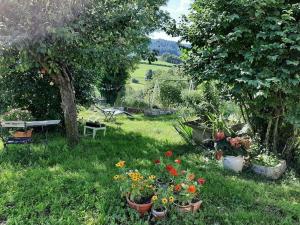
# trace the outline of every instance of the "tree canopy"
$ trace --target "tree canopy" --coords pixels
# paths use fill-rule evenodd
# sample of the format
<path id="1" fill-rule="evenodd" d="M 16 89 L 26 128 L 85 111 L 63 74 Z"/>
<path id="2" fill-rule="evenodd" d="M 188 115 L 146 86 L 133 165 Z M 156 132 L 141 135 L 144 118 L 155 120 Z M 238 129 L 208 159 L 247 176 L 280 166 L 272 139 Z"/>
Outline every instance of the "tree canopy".
<path id="1" fill-rule="evenodd" d="M 265 144 L 267 148 L 279 153 L 290 155 L 290 149 L 295 142 L 296 123 L 290 121 L 290 114 L 295 115 L 296 110 L 299 106 L 300 70 L 300 4 L 296 1 L 274 0 L 262 0 L 258 1 L 248 0 L 196 0 L 192 7 L 192 12 L 185 23 L 181 25 L 180 33 L 183 38 L 192 44 L 192 48 L 186 55 L 187 60 L 185 68 L 188 73 L 200 82 L 208 80 L 216 80 L 223 86 L 229 89 L 232 99 L 239 103 L 246 120 L 251 124 L 253 129 L 260 134 L 261 141 Z"/>
<path id="2" fill-rule="evenodd" d="M 156 29 L 168 16 L 158 8 L 166 2 L 164 1 L 128 0 L 124 1 L 118 0 L 107 1 L 103 0 L 68 0 L 64 1 L 54 0 L 32 0 L 20 2 L 15 0 L 7 0 L 2 2 L 0 6 L 1 14 L 0 20 L 1 28 L 0 32 L 1 40 L 1 73 L 8 75 L 37 71 L 41 74 L 49 77 L 60 90 L 61 104 L 63 111 L 68 140 L 72 143 L 78 143 L 77 116 L 74 89 L 74 76 L 72 71 L 81 69 L 97 71 L 100 78 L 107 76 L 107 72 L 116 76 L 120 75 L 120 68 L 124 72 L 134 64 L 147 44 L 148 34 Z"/>

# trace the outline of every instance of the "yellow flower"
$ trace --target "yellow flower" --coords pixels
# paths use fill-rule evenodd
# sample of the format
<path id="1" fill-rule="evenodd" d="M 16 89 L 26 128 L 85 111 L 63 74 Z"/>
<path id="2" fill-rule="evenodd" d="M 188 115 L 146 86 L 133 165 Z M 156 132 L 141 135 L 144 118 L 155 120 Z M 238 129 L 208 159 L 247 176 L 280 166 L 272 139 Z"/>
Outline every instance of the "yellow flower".
<path id="1" fill-rule="evenodd" d="M 167 204 L 168 203 L 168 199 L 167 198 L 163 198 L 162 201 L 163 204 Z"/>
<path id="2" fill-rule="evenodd" d="M 174 197 L 172 196 L 170 197 L 169 198 L 169 202 L 172 203 L 174 202 Z"/>
<path id="3" fill-rule="evenodd" d="M 157 200 L 158 198 L 155 194 L 152 198 L 152 202 L 158 201 Z"/>
<path id="4" fill-rule="evenodd" d="M 139 178 L 137 177 L 132 177 L 131 179 L 134 181 L 139 181 Z"/>
<path id="5" fill-rule="evenodd" d="M 125 161 L 121 161 L 117 163 L 116 166 L 116 167 L 123 168 L 125 165 Z"/>
<path id="6" fill-rule="evenodd" d="M 120 175 L 116 175 L 112 178 L 115 180 L 116 180 L 120 179 Z"/>
<path id="7" fill-rule="evenodd" d="M 150 176 L 149 177 L 150 180 L 155 180 L 156 178 L 156 176 L 152 175 Z"/>

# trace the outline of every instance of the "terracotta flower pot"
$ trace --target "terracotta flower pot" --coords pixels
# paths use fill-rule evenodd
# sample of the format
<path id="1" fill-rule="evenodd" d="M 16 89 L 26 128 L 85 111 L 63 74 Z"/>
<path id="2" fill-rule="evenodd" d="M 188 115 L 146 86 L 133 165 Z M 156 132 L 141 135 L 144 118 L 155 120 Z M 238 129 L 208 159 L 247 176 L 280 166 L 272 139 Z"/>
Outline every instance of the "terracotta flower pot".
<path id="1" fill-rule="evenodd" d="M 129 199 L 129 195 L 127 195 L 126 198 L 128 204 L 130 208 L 134 209 L 142 215 L 143 215 L 150 210 L 152 206 L 152 202 L 144 204 L 138 204 L 133 202 Z"/>
<path id="2" fill-rule="evenodd" d="M 152 209 L 151 211 L 153 216 L 158 219 L 162 219 L 166 217 L 167 213 L 167 209 L 165 207 L 163 211 L 158 211 L 153 208 Z"/>
<path id="3" fill-rule="evenodd" d="M 219 161 L 219 159 L 220 161 L 223 156 L 223 151 L 217 151 L 215 154 L 215 159 Z"/>
<path id="4" fill-rule="evenodd" d="M 197 212 L 200 208 L 202 204 L 202 201 L 200 200 L 194 203 L 190 203 L 189 205 L 183 206 L 176 204 L 175 204 L 177 208 L 178 211 L 181 212 L 187 213 L 190 212 Z"/>

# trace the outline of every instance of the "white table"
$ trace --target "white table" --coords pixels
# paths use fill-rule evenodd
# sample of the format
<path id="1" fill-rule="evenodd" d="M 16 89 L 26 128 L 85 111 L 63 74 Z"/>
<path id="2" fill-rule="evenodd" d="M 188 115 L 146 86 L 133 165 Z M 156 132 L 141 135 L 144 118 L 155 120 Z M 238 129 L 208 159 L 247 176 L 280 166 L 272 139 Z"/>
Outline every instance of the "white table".
<path id="1" fill-rule="evenodd" d="M 88 126 L 84 126 L 84 136 L 92 135 L 93 137 L 93 139 L 95 139 L 97 131 L 102 130 L 104 131 L 104 137 L 106 134 L 106 126 L 94 127 Z M 87 134 L 87 130 L 89 129 L 92 130 L 92 134 Z"/>

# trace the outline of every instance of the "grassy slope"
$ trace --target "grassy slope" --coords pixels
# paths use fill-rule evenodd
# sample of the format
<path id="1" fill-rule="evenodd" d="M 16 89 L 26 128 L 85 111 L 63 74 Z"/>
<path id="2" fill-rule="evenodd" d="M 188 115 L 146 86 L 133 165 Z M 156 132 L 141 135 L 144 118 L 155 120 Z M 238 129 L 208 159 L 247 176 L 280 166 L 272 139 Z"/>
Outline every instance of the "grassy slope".
<path id="1" fill-rule="evenodd" d="M 156 159 L 159 153 L 171 148 L 182 157 L 184 165 L 193 168 L 199 176 L 205 177 L 207 181 L 202 193 L 204 204 L 203 211 L 193 215 L 173 215 L 166 224 L 300 224 L 300 187 L 298 178 L 291 183 L 288 178 L 277 182 L 267 181 L 248 172 L 238 175 L 224 171 L 213 159 L 206 162 L 201 155 L 183 144 L 180 138 L 171 127 L 174 117 L 163 117 L 151 119 L 137 116 L 135 120 L 118 119 L 118 124 L 109 124 L 108 132 L 105 138 L 100 135 L 97 139 L 83 138 L 79 146 L 74 149 L 68 149 L 63 138 L 57 135 L 52 136 L 47 150 L 38 145 L 34 145 L 32 149 L 18 147 L 10 148 L 9 152 L 1 152 L 0 165 L 0 222 L 5 221 L 9 224 L 118 224 L 124 225 L 147 224 L 137 216 L 127 217 L 118 193 L 112 181 L 112 177 L 116 172 L 114 165 L 119 159 L 126 160 L 128 166 L 141 169 L 151 169 L 152 160 Z M 81 116 L 92 119 L 103 119 L 96 113 L 84 112 Z"/>
<path id="2" fill-rule="evenodd" d="M 168 63 L 163 61 L 158 61 L 151 64 L 151 65 L 146 62 L 147 61 L 143 61 L 138 65 L 136 70 L 132 72 L 131 77 L 136 79 L 139 80 L 139 84 L 137 84 L 131 83 L 131 80 L 129 80 L 129 84 L 134 90 L 138 90 L 142 89 L 145 83 L 145 74 L 146 74 L 148 70 L 152 69 L 153 71 L 157 71 L 161 70 L 162 71 L 166 71 L 172 68 L 173 64 Z"/>

